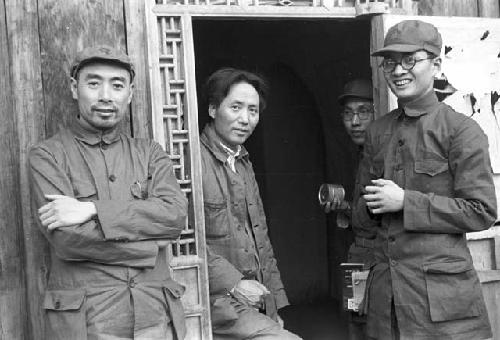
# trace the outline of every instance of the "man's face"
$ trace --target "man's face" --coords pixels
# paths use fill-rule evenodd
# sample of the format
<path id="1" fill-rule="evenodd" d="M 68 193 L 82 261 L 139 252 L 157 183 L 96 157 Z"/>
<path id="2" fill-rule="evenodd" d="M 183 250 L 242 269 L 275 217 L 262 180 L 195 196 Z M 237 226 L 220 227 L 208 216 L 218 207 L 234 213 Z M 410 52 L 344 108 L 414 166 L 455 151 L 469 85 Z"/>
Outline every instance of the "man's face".
<path id="1" fill-rule="evenodd" d="M 434 76 L 439 73 L 441 64 L 441 58 L 429 59 L 427 52 L 421 50 L 414 53 L 408 53 L 392 52 L 385 56 L 384 59 L 391 59 L 399 63 L 404 55 L 414 55 L 416 62 L 414 67 L 410 70 L 404 70 L 400 63 L 396 65 L 395 69 L 391 72 L 384 72 L 384 76 L 391 90 L 401 102 L 409 102 L 414 100 L 420 98 L 427 93 L 432 90 L 434 82 Z"/>
<path id="2" fill-rule="evenodd" d="M 259 94 L 253 86 L 247 83 L 243 82 L 232 85 L 227 95 L 217 109 L 211 104 L 209 108 L 209 114 L 214 120 L 215 131 L 223 143 L 232 148 L 244 143 L 254 130 L 259 121 Z"/>
<path id="3" fill-rule="evenodd" d="M 373 121 L 374 115 L 374 111 L 373 102 L 370 100 L 353 97 L 349 97 L 345 99 L 344 103 L 342 116 L 344 125 L 348 134 L 353 142 L 358 146 L 362 146 L 365 141 L 365 132 L 369 125 Z"/>
<path id="4" fill-rule="evenodd" d="M 77 100 L 80 114 L 78 118 L 82 125 L 94 131 L 101 131 L 114 128 L 124 117 L 127 111 L 132 98 L 133 90 L 133 85 L 130 81 L 130 75 L 127 70 L 117 65 L 96 62 L 84 66 L 78 73 L 78 79 L 71 78 L 71 87 L 73 98 Z"/>

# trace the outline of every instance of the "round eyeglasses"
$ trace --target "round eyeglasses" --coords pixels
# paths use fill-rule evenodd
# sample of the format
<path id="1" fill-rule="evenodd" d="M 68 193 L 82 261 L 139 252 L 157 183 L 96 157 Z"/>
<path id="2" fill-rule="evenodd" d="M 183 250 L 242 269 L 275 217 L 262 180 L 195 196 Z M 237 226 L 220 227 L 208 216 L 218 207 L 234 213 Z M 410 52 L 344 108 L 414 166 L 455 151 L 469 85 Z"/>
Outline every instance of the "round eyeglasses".
<path id="1" fill-rule="evenodd" d="M 344 110 L 342 113 L 342 117 L 344 121 L 351 121 L 356 114 L 360 120 L 368 120 L 372 117 L 373 113 L 373 110 L 368 108 L 360 108 L 359 110 L 355 111 L 348 110 Z"/>
<path id="2" fill-rule="evenodd" d="M 390 58 L 385 58 L 382 62 L 380 66 L 383 70 L 384 72 L 389 73 L 393 71 L 395 71 L 394 70 L 399 63 L 403 69 L 406 70 L 411 70 L 416 64 L 418 62 L 431 59 L 435 58 L 433 57 L 429 57 L 420 59 L 416 59 L 414 55 L 404 55 L 399 62 Z"/>

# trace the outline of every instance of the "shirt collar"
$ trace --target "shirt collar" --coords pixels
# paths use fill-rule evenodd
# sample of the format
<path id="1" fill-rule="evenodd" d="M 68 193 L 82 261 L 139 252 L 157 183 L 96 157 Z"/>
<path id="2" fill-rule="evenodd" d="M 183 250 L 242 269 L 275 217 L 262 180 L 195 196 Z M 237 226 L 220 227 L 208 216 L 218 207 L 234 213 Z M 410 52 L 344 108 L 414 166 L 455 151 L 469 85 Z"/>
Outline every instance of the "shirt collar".
<path id="1" fill-rule="evenodd" d="M 228 161 L 228 153 L 225 148 L 229 149 L 226 145 L 222 144 L 219 137 L 217 135 L 213 126 L 212 122 L 206 124 L 203 131 L 200 139 L 203 144 L 210 150 L 219 161 L 224 162 Z M 248 155 L 248 153 L 244 146 L 240 145 L 238 149 L 237 154 L 234 155 L 235 159 L 239 159 Z"/>
<path id="2" fill-rule="evenodd" d="M 426 95 L 411 102 L 407 103 L 402 103 L 398 100 L 398 108 L 402 111 L 400 112 L 410 117 L 418 117 L 423 115 L 434 111 L 439 102 L 436 95 L 434 91 L 429 91 Z"/>
<path id="3" fill-rule="evenodd" d="M 102 131 L 97 131 L 91 130 L 84 126 L 78 119 L 74 119 L 70 127 L 71 131 L 72 131 L 76 138 L 90 145 L 95 145 L 103 142 L 108 145 L 114 143 L 120 139 L 120 124 L 119 124 L 110 130 Z"/>

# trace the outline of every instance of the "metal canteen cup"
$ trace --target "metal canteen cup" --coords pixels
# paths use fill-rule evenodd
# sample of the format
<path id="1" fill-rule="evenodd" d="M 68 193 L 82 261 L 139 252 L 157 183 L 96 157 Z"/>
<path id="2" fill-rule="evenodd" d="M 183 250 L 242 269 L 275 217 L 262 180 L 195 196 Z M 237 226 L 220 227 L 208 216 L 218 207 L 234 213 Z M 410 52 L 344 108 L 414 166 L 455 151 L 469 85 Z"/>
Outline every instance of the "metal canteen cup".
<path id="1" fill-rule="evenodd" d="M 338 202 L 338 204 L 344 200 L 345 196 L 345 190 L 342 185 L 325 183 L 320 186 L 318 193 L 318 198 L 320 205 L 324 205 L 329 202 L 331 203 Z"/>

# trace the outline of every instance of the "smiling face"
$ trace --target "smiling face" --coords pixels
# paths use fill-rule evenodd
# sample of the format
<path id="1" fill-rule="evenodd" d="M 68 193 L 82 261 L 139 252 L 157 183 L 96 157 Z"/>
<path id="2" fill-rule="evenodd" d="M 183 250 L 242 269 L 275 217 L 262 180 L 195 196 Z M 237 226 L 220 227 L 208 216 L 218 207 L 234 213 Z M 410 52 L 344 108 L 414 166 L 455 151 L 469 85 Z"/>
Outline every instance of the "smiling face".
<path id="1" fill-rule="evenodd" d="M 414 53 L 415 59 L 418 60 L 423 59 L 427 60 L 418 61 L 411 70 L 406 70 L 402 68 L 401 64 L 397 64 L 395 68 L 392 72 L 384 72 L 384 76 L 391 90 L 401 102 L 406 103 L 420 98 L 433 89 L 434 80 L 434 76 L 440 72 L 441 60 L 439 57 L 433 59 L 425 59 L 429 56 L 426 51 L 421 50 Z M 385 57 L 399 62 L 404 55 L 413 54 L 411 53 L 391 52 L 384 56 Z"/>
<path id="2" fill-rule="evenodd" d="M 88 129 L 94 131 L 100 131 L 112 129 L 123 119 L 127 111 L 132 98 L 133 90 L 133 85 L 130 81 L 130 75 L 127 70 L 117 65 L 105 63 L 96 62 L 84 66 L 78 73 L 77 79 L 71 78 L 71 87 L 73 98 L 77 100 L 80 113 L 78 119 L 81 124 Z"/>
<path id="3" fill-rule="evenodd" d="M 214 125 L 215 131 L 223 143 L 229 147 L 234 148 L 244 143 L 253 132 L 259 121 L 259 94 L 253 86 L 245 82 L 242 82 L 232 85 L 227 95 L 217 108 L 212 105 L 209 106 L 209 114 L 214 120 Z"/>
<path id="4" fill-rule="evenodd" d="M 366 130 L 374 118 L 373 114 L 374 110 L 372 101 L 365 99 L 353 97 L 350 97 L 345 99 L 343 107 L 345 113 L 355 113 L 364 112 L 362 113 L 370 112 L 367 119 L 360 119 L 360 116 L 358 114 L 354 114 L 351 119 L 342 119 L 347 132 L 351 139 L 356 145 L 361 146 L 365 143 L 365 134 Z"/>

